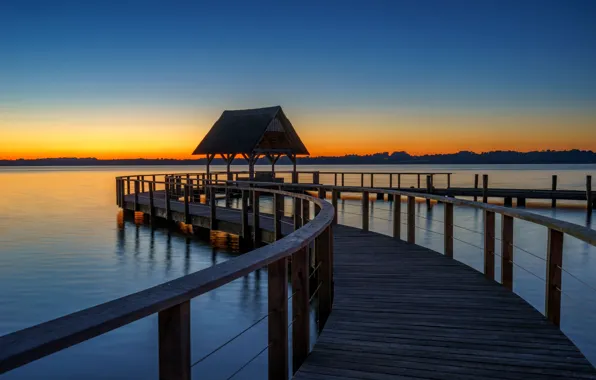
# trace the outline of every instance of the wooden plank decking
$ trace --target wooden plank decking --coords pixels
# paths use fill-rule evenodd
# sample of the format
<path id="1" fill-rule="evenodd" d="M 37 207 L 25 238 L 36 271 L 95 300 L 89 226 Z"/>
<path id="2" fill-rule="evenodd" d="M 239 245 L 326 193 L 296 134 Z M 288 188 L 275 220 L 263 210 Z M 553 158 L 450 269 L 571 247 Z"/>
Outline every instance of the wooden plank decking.
<path id="1" fill-rule="evenodd" d="M 334 226 L 334 275 L 335 285 L 333 310 L 313 350 L 294 377 L 299 380 L 342 379 L 549 379 L 596 379 L 596 370 L 566 336 L 528 303 L 496 282 L 486 280 L 482 274 L 467 266 L 428 249 L 375 233 L 345 226 Z M 229 226 L 240 223 L 240 210 L 217 208 L 217 219 Z M 203 220 L 209 217 L 209 206 L 193 203 L 189 213 Z M 261 215 L 261 228 L 272 229 L 271 216 Z M 172 210 L 180 214 L 184 208 L 182 202 L 171 201 Z M 163 211 L 165 201 L 156 197 L 155 207 Z M 282 228 L 289 234 L 291 227 L 288 217 Z M 139 199 L 139 205 L 149 205 L 144 193 Z M 135 197 L 129 195 L 124 198 L 129 208 Z"/>
<path id="2" fill-rule="evenodd" d="M 541 314 L 522 299 L 495 282 L 487 281 L 482 274 L 463 264 L 427 249 L 374 233 L 337 225 L 334 231 L 334 263 L 335 297 L 332 313 L 311 354 L 295 376 L 299 380 L 334 379 L 561 379 L 596 379 L 596 371 L 567 337 Z"/>

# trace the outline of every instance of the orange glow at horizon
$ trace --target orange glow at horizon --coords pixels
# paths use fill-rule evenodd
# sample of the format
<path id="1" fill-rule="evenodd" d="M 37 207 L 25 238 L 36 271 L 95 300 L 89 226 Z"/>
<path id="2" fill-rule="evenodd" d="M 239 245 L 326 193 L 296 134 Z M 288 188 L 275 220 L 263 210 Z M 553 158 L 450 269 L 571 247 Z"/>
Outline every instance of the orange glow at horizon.
<path id="1" fill-rule="evenodd" d="M 558 150 L 577 149 L 596 150 L 596 115 L 574 114 L 509 115 L 455 114 L 447 112 L 443 114 L 383 113 L 366 112 L 347 114 L 292 112 L 285 111 L 312 156 L 320 156 L 402 151 L 415 155 L 439 153 L 453 153 L 463 150 L 478 152 L 497 150 L 510 150 L 525 151 L 551 149 Z M 73 112 L 62 112 L 0 119 L 0 159 L 75 157 L 95 157 L 99 159 L 136 158 L 199 158 L 190 154 L 220 114 L 218 110 L 205 115 L 177 110 L 157 111 L 150 110 L 104 113 L 93 110 Z"/>

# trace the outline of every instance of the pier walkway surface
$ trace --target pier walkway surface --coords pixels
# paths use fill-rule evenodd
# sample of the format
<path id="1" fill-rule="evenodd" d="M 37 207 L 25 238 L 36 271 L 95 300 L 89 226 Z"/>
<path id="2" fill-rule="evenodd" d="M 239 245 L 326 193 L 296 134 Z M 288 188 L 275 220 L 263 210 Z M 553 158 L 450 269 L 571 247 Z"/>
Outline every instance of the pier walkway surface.
<path id="1" fill-rule="evenodd" d="M 294 377 L 299 380 L 340 379 L 548 379 L 554 378 L 596 379 L 596 371 L 564 334 L 524 300 L 496 282 L 489 281 L 479 272 L 459 262 L 425 248 L 386 236 L 338 224 L 334 229 L 334 286 L 335 292 L 333 310 L 313 350 Z"/>
<path id="2" fill-rule="evenodd" d="M 455 260 L 423 247 L 376 233 L 337 224 L 334 228 L 334 251 L 333 256 L 334 298 L 332 312 L 313 350 L 293 378 L 301 380 L 334 379 L 550 379 L 596 379 L 596 370 L 568 338 L 544 316 L 520 297 L 497 282 L 487 280 L 483 274 Z M 217 207 L 218 223 L 240 224 L 241 210 Z M 208 220 L 210 209 L 208 205 L 193 203 L 189 210 L 191 217 Z M 171 210 L 182 218 L 183 202 L 171 200 Z M 261 229 L 272 229 L 272 218 L 261 215 Z M 137 208 L 149 205 L 146 194 L 139 194 Z M 162 210 L 163 198 L 156 196 L 155 207 Z M 135 197 L 127 194 L 126 203 L 132 206 Z M 289 223 L 284 223 L 281 228 L 289 231 Z"/>

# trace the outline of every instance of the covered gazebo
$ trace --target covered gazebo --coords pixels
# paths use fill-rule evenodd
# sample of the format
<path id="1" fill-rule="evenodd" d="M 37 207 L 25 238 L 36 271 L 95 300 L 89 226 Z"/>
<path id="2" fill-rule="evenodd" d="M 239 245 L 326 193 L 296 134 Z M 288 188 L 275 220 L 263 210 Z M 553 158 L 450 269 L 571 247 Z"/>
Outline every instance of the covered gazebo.
<path id="1" fill-rule="evenodd" d="M 280 106 L 264 108 L 240 110 L 225 110 L 193 152 L 193 155 L 205 155 L 207 159 L 207 175 L 209 175 L 211 162 L 218 154 L 224 159 L 227 165 L 228 179 L 231 179 L 230 166 L 233 160 L 240 154 L 249 164 L 249 178 L 254 180 L 254 166 L 260 157 L 267 157 L 272 165 L 272 172 L 275 172 L 275 164 L 279 158 L 286 154 L 293 164 L 293 172 L 292 179 L 296 182 L 296 159 L 298 155 L 309 155 L 308 151 Z"/>

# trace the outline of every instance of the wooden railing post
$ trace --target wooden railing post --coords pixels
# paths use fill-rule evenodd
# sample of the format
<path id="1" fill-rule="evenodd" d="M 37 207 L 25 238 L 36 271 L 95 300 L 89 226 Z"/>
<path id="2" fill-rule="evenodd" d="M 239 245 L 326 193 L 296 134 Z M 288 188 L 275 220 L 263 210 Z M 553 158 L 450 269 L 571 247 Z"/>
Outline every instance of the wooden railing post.
<path id="1" fill-rule="evenodd" d="M 153 222 L 155 217 L 154 198 L 154 182 L 149 182 L 149 188 L 150 208 L 150 216 L 151 222 Z"/>
<path id="2" fill-rule="evenodd" d="M 125 184 L 123 179 L 121 177 L 120 182 L 120 192 L 121 190 L 120 196 L 120 200 L 121 202 L 120 207 L 124 209 L 126 200 L 125 199 Z"/>
<path id="3" fill-rule="evenodd" d="M 328 227 L 315 239 L 315 252 L 316 258 L 320 261 L 319 274 L 319 281 L 321 282 L 318 297 L 319 295 L 319 331 L 321 331 L 324 326 L 326 321 L 330 314 L 332 305 L 331 292 L 331 280 L 330 276 L 332 271 L 330 253 L 330 227 Z"/>
<path id="4" fill-rule="evenodd" d="M 337 186 L 337 173 L 334 173 L 334 186 Z"/>
<path id="5" fill-rule="evenodd" d="M 195 202 L 195 195 L 193 179 L 188 176 L 187 177 L 187 183 L 189 187 L 189 202 Z"/>
<path id="6" fill-rule="evenodd" d="M 159 376 L 160 380 L 190 380 L 191 376 L 191 362 L 190 323 L 190 301 L 186 301 L 167 309 L 159 312 L 158 316 L 159 334 Z"/>
<path id="7" fill-rule="evenodd" d="M 271 264 L 268 265 L 268 339 L 269 343 L 268 356 L 268 379 L 283 380 L 288 379 L 289 372 L 288 357 L 288 276 L 287 259 L 285 257 Z"/>
<path id="8" fill-rule="evenodd" d="M 393 207 L 393 237 L 397 239 L 401 240 L 401 195 L 396 195 L 394 196 Z"/>
<path id="9" fill-rule="evenodd" d="M 477 189 L 478 189 L 479 179 L 479 175 L 477 174 L 475 174 L 474 181 L 474 188 Z M 478 198 L 475 194 L 473 200 L 476 201 L 478 200 Z"/>
<path id="10" fill-rule="evenodd" d="M 295 373 L 303 363 L 308 355 L 310 347 L 310 308 L 309 299 L 310 295 L 309 288 L 309 276 L 308 272 L 309 266 L 309 260 L 307 248 L 303 248 L 293 254 L 291 263 L 292 279 L 292 290 L 293 294 L 292 301 L 292 317 L 293 321 L 292 330 L 292 337 L 293 373 Z"/>
<path id="11" fill-rule="evenodd" d="M 407 239 L 408 243 L 415 244 L 415 197 L 411 196 L 408 196 L 407 211 Z"/>
<path id="12" fill-rule="evenodd" d="M 444 255 L 450 258 L 453 258 L 453 203 L 445 203 L 444 214 Z"/>
<path id="13" fill-rule="evenodd" d="M 344 186 L 345 182 L 344 180 L 345 178 L 344 174 L 346 173 L 341 173 L 341 186 Z"/>
<path id="14" fill-rule="evenodd" d="M 141 192 L 144 193 L 145 191 L 145 187 L 144 176 L 142 175 L 140 176 L 141 186 Z"/>
<path id="15" fill-rule="evenodd" d="M 169 184 L 166 184 L 165 189 L 165 200 L 166 214 L 166 218 L 169 223 L 172 219 L 171 209 L 170 196 L 171 198 L 170 192 L 171 188 L 170 188 Z"/>
<path id="16" fill-rule="evenodd" d="M 373 188 L 374 186 L 374 173 L 371 173 L 370 176 L 370 187 Z"/>
<path id="17" fill-rule="evenodd" d="M 432 192 L 432 184 L 431 175 L 427 175 L 426 178 L 426 192 L 429 196 Z M 431 204 L 431 202 L 430 198 L 426 198 L 426 202 L 427 208 L 430 208 Z"/>
<path id="18" fill-rule="evenodd" d="M 261 241 L 260 220 L 260 209 L 259 211 L 260 204 L 259 200 L 260 200 L 260 191 L 253 191 L 253 202 L 252 206 L 253 210 L 253 244 L 255 248 L 261 247 Z"/>
<path id="19" fill-rule="evenodd" d="M 389 177 L 389 188 L 391 189 L 393 186 L 393 176 L 390 172 Z"/>
<path id="20" fill-rule="evenodd" d="M 191 224 L 190 216 L 189 203 L 189 186 L 186 184 L 184 184 L 184 206 L 185 224 Z"/>
<path id="21" fill-rule="evenodd" d="M 302 204 L 302 199 L 297 197 L 293 197 L 293 216 L 294 230 L 295 230 L 299 229 L 302 225 L 302 221 L 300 216 Z"/>
<path id="22" fill-rule="evenodd" d="M 447 176 L 447 188 L 449 189 L 451 186 L 451 173 L 448 173 Z"/>
<path id="23" fill-rule="evenodd" d="M 139 209 L 139 196 L 138 198 L 139 192 L 139 184 L 138 180 L 135 180 L 134 183 L 134 211 L 138 211 Z"/>
<path id="24" fill-rule="evenodd" d="M 417 188 L 420 189 L 421 185 L 421 175 L 419 174 L 417 174 Z"/>
<path id="25" fill-rule="evenodd" d="M 483 187 L 482 191 L 483 199 L 483 203 L 487 203 L 488 201 L 488 176 L 489 175 L 485 174 L 483 176 Z"/>
<path id="26" fill-rule="evenodd" d="M 553 193 L 552 195 L 551 206 L 552 208 L 556 208 L 556 204 L 557 202 L 556 197 L 554 193 L 557 189 L 557 175 L 552 175 L 552 189 Z"/>
<path id="27" fill-rule="evenodd" d="M 302 203 L 302 225 L 306 225 L 310 219 L 310 202 L 306 200 L 303 200 Z"/>
<path id="28" fill-rule="evenodd" d="M 398 184 L 397 188 L 400 189 L 401 187 L 401 174 L 398 174 Z"/>
<path id="29" fill-rule="evenodd" d="M 559 231 L 549 228 L 546 272 L 546 286 L 545 309 L 547 318 L 556 326 L 560 326 L 561 297 L 563 254 L 563 233 Z"/>
<path id="30" fill-rule="evenodd" d="M 121 207 L 120 196 L 120 182 L 118 178 L 116 178 L 116 202 L 117 206 Z"/>
<path id="31" fill-rule="evenodd" d="M 216 197 L 216 190 L 214 187 L 210 187 L 209 190 L 209 197 L 210 203 L 209 201 L 210 209 L 210 229 L 213 230 L 217 230 L 217 217 L 216 212 L 217 214 Z"/>
<path id="32" fill-rule="evenodd" d="M 274 228 L 274 237 L 276 241 L 282 238 L 281 224 L 282 214 L 282 209 L 284 200 L 284 196 L 275 192 L 273 195 L 273 206 Z"/>
<path id="33" fill-rule="evenodd" d="M 369 193 L 365 191 L 364 191 L 362 195 L 362 228 L 365 232 L 369 230 Z"/>
<path id="34" fill-rule="evenodd" d="M 318 192 L 318 198 L 322 199 L 326 199 L 326 192 L 324 188 L 323 187 L 319 187 Z"/>
<path id="35" fill-rule="evenodd" d="M 504 215 L 502 217 L 502 234 L 501 238 L 502 252 L 501 275 L 502 284 L 509 290 L 513 290 L 513 217 Z"/>
<path id="36" fill-rule="evenodd" d="M 593 210 L 592 187 L 592 176 L 587 174 L 586 179 L 586 188 L 587 208 L 587 214 L 590 219 Z"/>
<path id="37" fill-rule="evenodd" d="M 334 209 L 334 215 L 333 224 L 337 224 L 337 220 L 338 214 L 337 210 L 338 200 L 338 193 L 336 189 L 332 189 L 332 205 Z"/>
<path id="38" fill-rule="evenodd" d="M 364 173 L 361 173 L 361 186 L 359 187 L 364 187 Z"/>
<path id="39" fill-rule="evenodd" d="M 130 177 L 127 177 L 127 195 L 130 195 L 131 192 Z"/>
<path id="40" fill-rule="evenodd" d="M 242 212 L 241 229 L 242 237 L 245 241 L 250 238 L 249 233 L 250 233 L 249 229 L 248 216 L 248 206 L 249 190 L 241 190 L 241 195 L 242 197 L 241 202 L 242 208 Z"/>
<path id="41" fill-rule="evenodd" d="M 495 212 L 486 210 L 484 212 L 484 274 L 487 279 L 494 281 L 495 263 Z"/>

